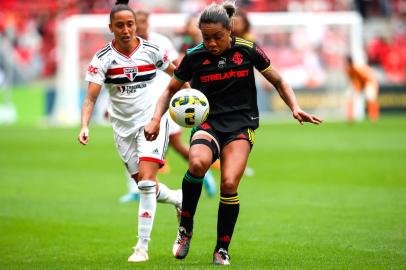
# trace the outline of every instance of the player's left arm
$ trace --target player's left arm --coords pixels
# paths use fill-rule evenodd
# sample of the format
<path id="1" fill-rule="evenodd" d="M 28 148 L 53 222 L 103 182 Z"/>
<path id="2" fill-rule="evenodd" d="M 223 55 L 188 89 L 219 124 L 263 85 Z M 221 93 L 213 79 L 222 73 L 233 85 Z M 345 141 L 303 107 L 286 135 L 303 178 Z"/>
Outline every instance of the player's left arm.
<path id="1" fill-rule="evenodd" d="M 307 113 L 301 109 L 297 102 L 296 97 L 292 89 L 284 79 L 280 75 L 274 68 L 269 68 L 262 72 L 263 76 L 275 87 L 281 97 L 287 105 L 291 110 L 294 118 L 298 120 L 302 125 L 304 121 L 305 122 L 309 122 L 315 124 L 319 124 L 323 121 L 321 118 L 311 115 Z"/>

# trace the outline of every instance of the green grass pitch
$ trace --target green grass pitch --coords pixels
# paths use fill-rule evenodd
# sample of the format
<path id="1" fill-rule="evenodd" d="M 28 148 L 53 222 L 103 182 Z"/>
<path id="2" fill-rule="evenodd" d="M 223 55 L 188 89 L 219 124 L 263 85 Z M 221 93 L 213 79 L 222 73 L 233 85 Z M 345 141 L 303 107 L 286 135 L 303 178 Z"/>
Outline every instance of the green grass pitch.
<path id="1" fill-rule="evenodd" d="M 256 131 L 256 142 L 248 164 L 255 170 L 255 175 L 243 178 L 240 187 L 241 210 L 230 250 L 232 264 L 230 269 L 406 269 L 406 117 L 386 117 L 376 124 L 365 122 L 351 125 L 343 123 L 325 123 L 320 126 L 300 125 L 292 121 L 288 123 L 265 123 Z M 211 262 L 215 239 L 218 198 L 208 198 L 204 192 L 199 203 L 190 253 L 184 261 L 178 261 L 172 257 L 171 250 L 177 227 L 174 209 L 168 205 L 158 205 L 149 253 L 150 262 L 134 265 L 126 262 L 136 241 L 137 203 L 120 204 L 117 199 L 127 191 L 123 166 L 114 150 L 111 128 L 92 127 L 89 146 L 79 146 L 76 139 L 79 129 L 49 129 L 17 126 L 19 127 L 0 127 L 0 269 L 213 269 Z M 187 164 L 170 151 L 171 174 L 159 177 L 171 187 L 179 187 Z"/>

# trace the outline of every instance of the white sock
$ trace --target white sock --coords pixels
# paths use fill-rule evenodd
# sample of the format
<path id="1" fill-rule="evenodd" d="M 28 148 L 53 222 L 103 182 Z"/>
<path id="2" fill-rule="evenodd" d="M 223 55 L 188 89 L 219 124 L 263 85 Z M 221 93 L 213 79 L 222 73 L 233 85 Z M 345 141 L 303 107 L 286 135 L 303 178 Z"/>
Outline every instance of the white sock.
<path id="1" fill-rule="evenodd" d="M 143 180 L 138 182 L 138 187 L 140 191 L 140 200 L 138 214 L 138 242 L 135 248 L 144 248 L 148 251 L 148 242 L 150 239 L 156 208 L 156 196 L 155 194 L 156 190 L 156 186 L 155 181 L 149 180 Z"/>
<path id="2" fill-rule="evenodd" d="M 159 189 L 157 194 L 156 199 L 159 203 L 166 203 L 171 204 L 177 207 L 181 205 L 182 201 L 182 192 L 179 188 L 179 190 L 173 190 L 169 189 L 166 185 L 160 182 L 159 185 Z"/>

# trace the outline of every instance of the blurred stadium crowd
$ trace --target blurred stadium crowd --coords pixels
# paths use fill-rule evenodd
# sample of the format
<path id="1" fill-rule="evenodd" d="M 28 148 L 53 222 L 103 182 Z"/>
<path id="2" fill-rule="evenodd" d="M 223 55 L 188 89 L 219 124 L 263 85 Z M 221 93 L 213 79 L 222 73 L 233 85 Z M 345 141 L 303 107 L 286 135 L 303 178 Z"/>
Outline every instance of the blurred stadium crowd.
<path id="1" fill-rule="evenodd" d="M 104 14 L 109 12 L 115 1 L 111 0 L 91 0 L 87 1 L 71 0 L 45 0 L 33 1 L 11 0 L 1 0 L 0 5 L 0 15 L 3 19 L 0 22 L 0 86 L 5 77 L 5 67 L 13 67 L 14 83 L 28 82 L 32 80 L 51 77 L 55 75 L 56 69 L 56 26 L 58 21 L 74 14 Z M 364 20 L 364 38 L 365 50 L 368 62 L 374 69 L 380 83 L 387 84 L 406 84 L 406 2 L 402 0 L 300 0 L 240 0 L 236 2 L 240 8 L 248 12 L 287 12 L 296 11 L 309 12 L 342 11 L 356 10 L 361 14 Z M 165 1 L 151 0 L 132 0 L 130 2 L 134 9 L 140 8 L 147 9 L 154 13 L 180 12 L 192 14 L 200 11 L 214 0 L 169 0 Z M 282 35 L 271 40 L 273 61 L 285 68 L 295 64 L 286 60 L 294 61 L 295 57 L 284 57 L 285 37 Z M 339 47 L 336 38 L 323 35 L 324 42 L 330 42 L 333 47 Z M 289 39 L 290 45 L 295 38 L 293 34 Z M 311 63 L 312 56 L 306 56 Z M 317 67 L 313 68 L 317 72 Z"/>

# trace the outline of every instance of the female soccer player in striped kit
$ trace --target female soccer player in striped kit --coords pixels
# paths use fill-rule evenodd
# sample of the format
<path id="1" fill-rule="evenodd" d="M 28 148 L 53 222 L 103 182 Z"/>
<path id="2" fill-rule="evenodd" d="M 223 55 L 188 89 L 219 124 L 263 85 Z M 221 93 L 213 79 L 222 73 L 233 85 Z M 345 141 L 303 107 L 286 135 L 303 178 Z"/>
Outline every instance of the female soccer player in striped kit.
<path id="1" fill-rule="evenodd" d="M 172 76 L 175 66 L 170 61 L 166 53 L 159 47 L 135 35 L 136 30 L 135 13 L 128 5 L 118 4 L 111 10 L 109 27 L 114 36 L 113 40 L 95 54 L 87 70 L 86 79 L 89 83 L 82 110 L 81 129 L 78 138 L 81 144 L 86 145 L 89 140 L 89 124 L 96 100 L 103 84 L 108 89 L 111 101 L 108 110 L 114 133 L 116 148 L 128 171 L 137 182 L 140 192 L 140 201 L 138 213 L 138 242 L 134 248 L 134 252 L 127 261 L 134 262 L 140 262 L 148 260 L 148 245 L 153 224 L 157 201 L 164 201 L 180 207 L 181 197 L 167 188 L 159 187 L 157 179 L 157 171 L 164 162 L 164 158 L 168 143 L 168 125 L 166 116 L 162 118 L 161 125 L 162 133 L 151 141 L 146 140 L 143 129 L 152 117 L 157 98 L 154 91 L 162 91 L 152 86 L 158 69 L 163 71 Z"/>
<path id="2" fill-rule="evenodd" d="M 196 129 L 192 136 L 189 154 L 189 168 L 184 177 L 182 185 L 183 196 L 181 222 L 173 248 L 174 256 L 179 259 L 185 258 L 188 252 L 193 230 L 193 219 L 202 188 L 202 180 L 205 173 L 216 158 L 221 157 L 221 171 L 220 200 L 218 212 L 217 235 L 217 241 L 213 255 L 213 264 L 226 265 L 230 264 L 229 247 L 239 211 L 240 200 L 237 191 L 249 154 L 254 143 L 254 131 L 259 125 L 259 116 L 257 104 L 254 74 L 254 67 L 261 72 L 266 79 L 273 84 L 281 97 L 291 110 L 293 115 L 300 123 L 306 122 L 320 124 L 322 120 L 303 111 L 297 103 L 293 90 L 272 66 L 270 60 L 260 47 L 253 42 L 231 36 L 231 19 L 236 10 L 234 2 L 228 1 L 222 4 L 213 4 L 207 7 L 200 16 L 199 26 L 204 42 L 187 51 L 169 84 L 157 104 L 153 118 L 144 129 L 147 140 L 154 140 L 159 133 L 161 118 L 167 110 L 170 99 L 182 86 L 186 82 L 191 81 L 191 86 L 202 91 L 208 98 L 210 105 L 210 112 L 207 120 Z"/>

